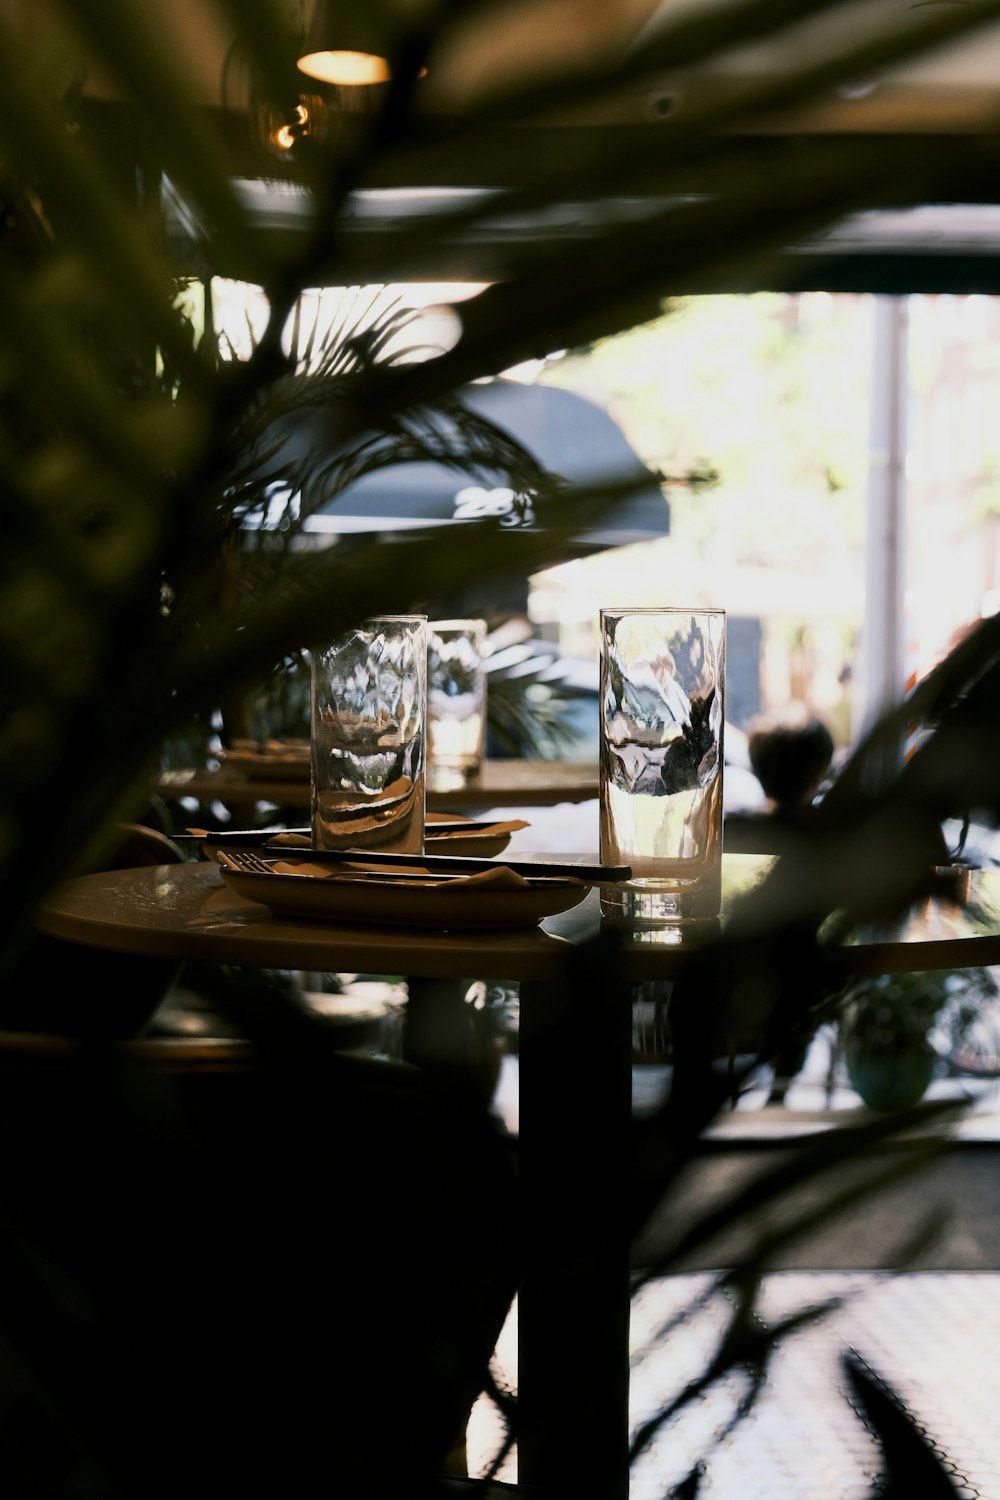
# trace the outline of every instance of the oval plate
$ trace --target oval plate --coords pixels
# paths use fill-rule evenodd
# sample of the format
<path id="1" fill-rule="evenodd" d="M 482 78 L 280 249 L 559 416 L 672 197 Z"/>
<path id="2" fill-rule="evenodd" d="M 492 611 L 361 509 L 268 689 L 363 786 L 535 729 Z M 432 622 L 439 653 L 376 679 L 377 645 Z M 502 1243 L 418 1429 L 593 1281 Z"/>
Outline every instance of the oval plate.
<path id="1" fill-rule="evenodd" d="M 438 929 L 486 929 L 530 927 L 549 916 L 571 909 L 585 899 L 590 886 L 572 879 L 550 877 L 525 880 L 515 884 L 476 877 L 439 882 L 405 881 L 378 874 L 355 878 L 319 877 L 310 874 L 242 872 L 220 866 L 220 874 L 228 886 L 241 897 L 262 904 L 276 914 L 330 921 Z"/>

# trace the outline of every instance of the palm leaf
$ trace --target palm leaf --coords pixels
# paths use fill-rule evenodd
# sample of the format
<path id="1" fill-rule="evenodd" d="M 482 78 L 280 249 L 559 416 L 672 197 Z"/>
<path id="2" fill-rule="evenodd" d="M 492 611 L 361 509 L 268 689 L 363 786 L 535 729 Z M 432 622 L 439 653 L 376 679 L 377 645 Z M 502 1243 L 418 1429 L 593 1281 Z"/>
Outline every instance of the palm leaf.
<path id="1" fill-rule="evenodd" d="M 737 40 L 786 38 L 804 15 L 822 17 L 829 5 L 752 0 L 674 22 L 618 60 L 496 94 L 490 102 L 435 120 L 415 105 L 419 63 L 473 8 L 445 6 L 438 31 L 408 33 L 384 107 L 308 151 L 287 177 L 310 192 L 314 216 L 304 232 L 274 239 L 255 226 L 231 180 L 255 149 L 233 150 L 232 123 L 194 106 L 189 60 L 170 49 L 158 11 L 113 0 L 65 0 L 55 9 L 82 34 L 92 59 L 118 78 L 138 146 L 123 176 L 77 92 L 53 102 L 39 61 L 7 25 L 0 32 L 0 130 L 4 213 L 0 289 L 9 312 L 0 329 L 3 554 L 0 565 L 0 873 L 6 918 L 0 981 L 18 999 L 35 979 L 32 912 L 57 879 L 101 857 L 117 820 L 141 809 L 164 741 L 290 654 L 369 613 L 376 599 L 403 611 L 494 568 L 528 567 L 574 527 L 587 496 L 568 497 L 497 432 L 462 415 L 456 394 L 467 381 L 559 347 L 573 347 L 659 313 L 664 296 L 728 285 L 784 285 L 798 244 L 858 208 L 945 196 L 951 181 L 983 185 L 994 162 L 991 141 L 830 140 L 815 150 L 795 131 L 806 107 L 833 86 L 881 65 L 933 50 L 1000 15 L 1000 3 L 979 3 L 889 26 L 873 41 L 843 33 L 836 50 L 817 44 L 780 73 L 728 97 L 707 95 L 681 130 L 587 131 L 550 156 L 531 148 L 542 113 L 611 103 L 625 86 L 658 85 L 664 66 L 705 71 Z M 813 1010 L 839 973 L 829 923 L 849 889 L 848 923 L 901 908 L 932 884 L 927 839 L 940 815 L 970 802 L 1000 816 L 995 760 L 994 628 L 959 650 L 919 695 L 875 727 L 850 764 L 819 835 L 748 901 L 726 937 L 690 970 L 684 1059 L 667 1114 L 639 1141 L 650 1169 L 630 1210 L 641 1224 L 735 1086 L 714 1073 L 708 1020 L 756 982 L 765 1057 Z M 300 487 L 306 513 L 354 477 L 400 453 L 502 467 L 545 492 L 549 536 L 478 526 L 323 554 L 261 546 L 256 573 L 239 557 L 239 523 L 254 493 L 247 448 L 270 461 L 269 419 L 309 408 L 323 412 L 332 459 L 283 475 Z M 393 317 L 360 350 L 346 321 L 325 348 L 285 349 L 285 324 L 309 286 L 355 282 L 350 193 L 419 174 L 430 184 L 473 164 L 500 170 L 494 154 L 514 166 L 503 189 L 368 243 L 363 280 L 382 285 L 408 266 L 431 267 L 472 232 L 495 245 L 491 288 L 463 308 L 463 336 L 451 353 L 418 366 L 381 364 Z M 248 359 L 236 361 L 178 311 L 176 292 L 191 268 L 177 263 L 160 214 L 161 171 L 195 225 L 194 255 L 203 274 L 239 274 L 261 286 L 272 312 Z M 237 21 L 254 98 L 279 101 L 295 83 L 288 29 L 276 3 L 229 0 L 219 9 Z M 634 195 L 649 212 L 605 221 L 588 235 L 499 244 L 497 216 L 619 193 Z M 39 1308 L 43 1251 L 57 1267 L 67 1237 L 37 1174 L 30 1202 L 50 1236 L 5 1239 L 6 1262 Z M 293 1094 L 305 1068 L 317 1106 L 340 1098 L 311 1054 L 265 1026 L 265 1049 Z M 822 1166 L 819 1148 L 731 1205 L 749 1217 Z M 933 733 L 904 771 L 891 753 L 907 717 L 927 713 Z M 605 1004 L 615 955 L 604 969 L 575 977 L 588 1004 Z M 96 1144 L 80 1184 L 122 1195 Z M 890 871 L 870 857 L 903 828 L 915 831 Z M 783 1245 L 782 1232 L 753 1246 L 748 1278 Z M 682 1245 L 701 1249 L 716 1224 L 709 1216 L 690 1227 Z M 855 1136 L 826 1143 L 831 1156 L 869 1142 Z M 90 1402 L 92 1450 L 108 1435 Z M 743 1297 L 739 1332 L 747 1333 L 753 1299 Z M 143 1223 L 156 1223 L 147 1176 Z M 30 1377 L 32 1339 L 16 1346 Z M 246 1025 L 260 1023 L 245 987 Z M 734 1333 L 726 1358 L 745 1354 Z"/>

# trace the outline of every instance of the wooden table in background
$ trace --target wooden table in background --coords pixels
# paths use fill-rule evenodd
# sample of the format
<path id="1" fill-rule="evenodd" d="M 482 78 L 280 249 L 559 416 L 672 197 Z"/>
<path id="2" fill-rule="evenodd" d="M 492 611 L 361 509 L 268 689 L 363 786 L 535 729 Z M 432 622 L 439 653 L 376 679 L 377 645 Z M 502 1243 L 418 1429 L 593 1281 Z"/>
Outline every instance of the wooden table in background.
<path id="1" fill-rule="evenodd" d="M 427 808 L 443 811 L 511 806 L 550 806 L 562 802 L 578 803 L 598 797 L 598 763 L 539 760 L 499 759 L 485 761 L 479 775 L 459 787 L 443 789 L 427 784 Z M 218 769 L 170 771 L 160 775 L 154 790 L 168 802 L 190 797 L 202 802 L 219 801 L 236 813 L 266 802 L 280 807 L 309 809 L 310 787 L 308 777 L 271 779 L 250 777 L 222 766 Z"/>

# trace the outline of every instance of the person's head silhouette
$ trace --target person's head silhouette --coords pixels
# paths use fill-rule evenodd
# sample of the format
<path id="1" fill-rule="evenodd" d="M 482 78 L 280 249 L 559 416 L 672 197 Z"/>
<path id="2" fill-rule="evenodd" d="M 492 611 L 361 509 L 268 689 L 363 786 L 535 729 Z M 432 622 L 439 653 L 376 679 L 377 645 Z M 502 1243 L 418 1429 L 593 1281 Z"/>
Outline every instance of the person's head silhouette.
<path id="1" fill-rule="evenodd" d="M 775 810 L 802 808 L 812 801 L 831 763 L 835 748 L 832 736 L 826 725 L 815 716 L 800 723 L 777 723 L 756 728 L 748 737 L 748 753 L 751 767 L 756 775 L 766 796 Z"/>

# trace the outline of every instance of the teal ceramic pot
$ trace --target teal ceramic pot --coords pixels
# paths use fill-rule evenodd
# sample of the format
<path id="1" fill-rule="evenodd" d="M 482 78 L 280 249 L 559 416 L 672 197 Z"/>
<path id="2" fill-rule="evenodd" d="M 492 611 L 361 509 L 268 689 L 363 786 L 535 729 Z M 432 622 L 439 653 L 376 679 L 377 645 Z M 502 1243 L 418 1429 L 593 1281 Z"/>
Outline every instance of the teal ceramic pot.
<path id="1" fill-rule="evenodd" d="M 904 1109 L 917 1103 L 924 1095 L 933 1077 L 937 1058 L 933 1049 L 925 1039 L 914 1039 L 911 1045 L 877 1048 L 865 1039 L 848 1036 L 845 1040 L 845 1065 L 850 1084 L 869 1108 L 882 1112 Z"/>

